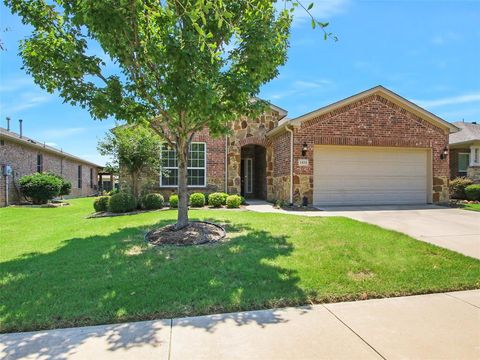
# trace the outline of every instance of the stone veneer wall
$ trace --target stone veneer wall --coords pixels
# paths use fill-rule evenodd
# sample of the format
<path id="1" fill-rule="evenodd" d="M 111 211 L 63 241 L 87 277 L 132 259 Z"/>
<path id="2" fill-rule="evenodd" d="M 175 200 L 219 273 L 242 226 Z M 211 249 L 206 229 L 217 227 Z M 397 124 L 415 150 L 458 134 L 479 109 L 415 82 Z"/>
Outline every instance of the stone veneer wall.
<path id="1" fill-rule="evenodd" d="M 14 176 L 9 177 L 9 202 L 14 203 L 23 200 L 18 190 L 18 181 L 22 176 L 31 174 L 36 172 L 37 168 L 37 154 L 43 154 L 43 171 L 47 171 L 52 172 L 63 177 L 72 183 L 72 190 L 69 197 L 75 197 L 88 196 L 96 194 L 97 190 L 98 169 L 90 164 L 84 163 L 46 151 L 43 151 L 36 147 L 21 144 L 7 139 L 3 139 L 4 145 L 0 145 L 0 165 L 7 164 L 12 166 Z M 5 206 L 5 177 L 0 175 L 0 206 Z M 77 177 L 78 165 L 82 165 L 82 187 L 78 188 L 78 181 Z M 90 169 L 93 169 L 93 184 L 90 183 Z"/>
<path id="2" fill-rule="evenodd" d="M 273 181 L 272 177 L 273 171 L 273 155 L 270 141 L 265 137 L 266 133 L 278 125 L 279 117 L 278 112 L 271 110 L 252 120 L 246 118 L 242 118 L 236 121 L 232 125 L 232 134 L 228 140 L 228 192 L 240 194 L 241 190 L 241 180 L 240 176 L 241 164 L 241 149 L 243 146 L 253 144 L 262 146 L 266 148 L 266 170 L 267 198 L 270 198 L 273 190 Z"/>
<path id="3" fill-rule="evenodd" d="M 471 179 L 476 183 L 480 183 L 480 166 L 470 166 L 467 170 L 467 177 Z"/>
<path id="4" fill-rule="evenodd" d="M 379 146 L 386 147 L 407 147 L 432 148 L 433 179 L 432 198 L 434 203 L 444 202 L 448 201 L 449 159 L 440 159 L 441 152 L 448 144 L 448 132 L 431 124 L 379 95 L 372 95 L 356 102 L 304 122 L 300 127 L 295 129 L 294 144 L 294 202 L 299 205 L 304 195 L 311 204 L 313 200 L 313 145 Z M 306 157 L 309 161 L 309 166 L 298 166 L 298 160 L 302 158 L 301 153 L 303 143 L 307 143 L 308 149 Z"/>

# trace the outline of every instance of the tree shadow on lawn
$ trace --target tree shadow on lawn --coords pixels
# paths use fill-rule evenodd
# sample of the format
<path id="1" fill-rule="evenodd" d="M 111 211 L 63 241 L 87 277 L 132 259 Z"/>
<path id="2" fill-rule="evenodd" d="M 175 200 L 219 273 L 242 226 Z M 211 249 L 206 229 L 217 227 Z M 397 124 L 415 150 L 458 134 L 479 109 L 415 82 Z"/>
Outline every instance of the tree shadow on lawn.
<path id="1" fill-rule="evenodd" d="M 0 269 L 0 332 L 25 331 L 53 328 L 78 326 L 241 311 L 299 304 L 305 301 L 306 296 L 298 286 L 299 279 L 295 271 L 276 266 L 274 259 L 291 254 L 293 247 L 285 236 L 274 236 L 265 231 L 254 229 L 247 224 L 236 224 L 228 223 L 227 228 L 231 238 L 222 244 L 192 247 L 155 247 L 145 243 L 143 237 L 148 227 L 137 227 L 125 228 L 106 236 L 94 236 L 68 239 L 62 242 L 61 247 L 49 253 L 32 253 L 17 259 L 2 263 Z M 90 331 L 93 337 L 105 336 L 105 331 L 109 331 L 108 342 L 111 349 L 128 348 L 144 344 L 155 345 L 159 340 L 154 336 L 157 330 L 145 328 L 136 336 L 132 336 L 130 328 L 118 328 L 113 325 L 106 329 Z M 30 342 L 24 343 L 25 337 L 3 336 L 0 340 L 8 357 L 26 356 L 35 349 L 35 339 L 42 342 L 43 332 L 36 337 L 28 335 Z M 282 322 L 282 316 L 275 312 L 270 316 L 250 314 L 230 314 L 221 320 L 232 319 L 239 325 L 255 322 L 261 326 Z M 86 341 L 87 336 L 67 338 L 57 350 L 42 355 L 52 360 L 68 357 L 68 353 Z M 201 327 L 208 331 L 215 331 L 215 323 Z M 166 225 L 172 221 L 162 221 L 148 228 Z"/>

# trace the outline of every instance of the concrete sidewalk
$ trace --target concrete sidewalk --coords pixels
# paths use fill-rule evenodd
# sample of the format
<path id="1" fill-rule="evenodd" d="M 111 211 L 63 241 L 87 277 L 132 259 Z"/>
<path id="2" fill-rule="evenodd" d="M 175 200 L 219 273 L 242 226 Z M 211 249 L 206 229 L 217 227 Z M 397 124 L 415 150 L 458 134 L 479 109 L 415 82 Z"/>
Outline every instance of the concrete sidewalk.
<path id="1" fill-rule="evenodd" d="M 306 307 L 256 311 L 133 323 L 0 335 L 0 358 L 5 359 L 245 359 L 414 359 L 480 359 L 480 290 L 469 291 L 318 305 Z"/>

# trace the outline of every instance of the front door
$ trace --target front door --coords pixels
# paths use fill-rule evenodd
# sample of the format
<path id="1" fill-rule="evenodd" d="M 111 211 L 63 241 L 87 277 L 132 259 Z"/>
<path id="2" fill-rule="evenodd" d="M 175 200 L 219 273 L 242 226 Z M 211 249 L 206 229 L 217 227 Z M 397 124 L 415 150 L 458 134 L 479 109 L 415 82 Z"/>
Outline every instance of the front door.
<path id="1" fill-rule="evenodd" d="M 247 158 L 243 159 L 243 191 L 245 196 L 251 195 L 253 192 L 253 159 L 251 158 Z"/>

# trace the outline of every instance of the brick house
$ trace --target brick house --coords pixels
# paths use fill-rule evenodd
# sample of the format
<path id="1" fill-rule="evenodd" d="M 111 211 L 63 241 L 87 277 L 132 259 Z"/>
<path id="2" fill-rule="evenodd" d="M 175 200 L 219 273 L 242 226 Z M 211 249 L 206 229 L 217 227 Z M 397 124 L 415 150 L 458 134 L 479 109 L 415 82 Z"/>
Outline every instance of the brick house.
<path id="1" fill-rule="evenodd" d="M 233 123 L 231 135 L 219 138 L 210 137 L 207 129 L 195 135 L 191 146 L 189 164 L 189 191 L 211 192 L 222 191 L 241 194 L 248 197 L 270 200 L 282 200 L 294 204 L 333 205 L 440 203 L 448 201 L 449 159 L 448 152 L 449 134 L 458 130 L 458 128 L 383 87 L 378 86 L 348 98 L 290 120 L 285 118 L 288 112 L 274 105 L 257 119 L 242 118 Z M 167 197 L 176 191 L 177 175 L 175 152 L 164 145 L 161 155 L 165 172 L 156 182 L 158 186 L 157 190 Z"/>
<path id="2" fill-rule="evenodd" d="M 10 204 L 22 201 L 22 198 L 18 188 L 18 179 L 23 176 L 37 172 L 48 171 L 57 174 L 70 181 L 72 185 L 72 189 L 69 197 L 77 197 L 93 195 L 97 193 L 98 177 L 98 173 L 103 167 L 62 151 L 53 147 L 49 146 L 3 128 L 0 128 L 0 207 Z M 11 175 L 5 176 L 2 169 L 8 164 L 12 169 Z M 8 197 L 5 195 L 8 187 Z"/>
<path id="3" fill-rule="evenodd" d="M 452 179 L 456 177 L 463 176 L 468 177 L 477 182 L 480 182 L 480 126 L 476 123 L 455 122 L 453 124 L 459 128 L 459 131 L 451 135 L 449 140 L 450 146 L 450 176 Z"/>

